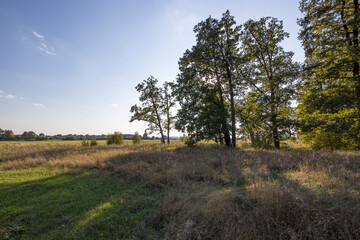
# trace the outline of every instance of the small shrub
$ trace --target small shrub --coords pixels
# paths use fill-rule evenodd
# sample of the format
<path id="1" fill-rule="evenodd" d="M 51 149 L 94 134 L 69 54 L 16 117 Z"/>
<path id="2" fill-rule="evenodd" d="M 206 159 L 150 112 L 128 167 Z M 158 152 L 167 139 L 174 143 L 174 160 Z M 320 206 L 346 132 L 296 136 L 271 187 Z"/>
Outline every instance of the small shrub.
<path id="1" fill-rule="evenodd" d="M 89 141 L 88 141 L 85 139 L 83 139 L 81 143 L 83 147 L 84 146 L 89 146 L 90 145 Z"/>
<path id="2" fill-rule="evenodd" d="M 97 144 L 97 139 L 95 138 L 91 140 L 90 145 L 91 146 L 96 146 Z"/>
<path id="3" fill-rule="evenodd" d="M 257 131 L 251 138 L 251 143 L 254 148 L 259 149 L 266 149 L 270 148 L 271 145 L 273 140 L 271 132 L 267 131 L 265 131 L 259 130 L 261 131 Z"/>
<path id="4" fill-rule="evenodd" d="M 346 150 L 354 149 L 354 147 L 352 143 L 346 139 L 345 134 L 341 133 L 337 133 L 329 131 L 324 131 L 320 129 L 317 129 L 317 130 L 307 134 L 303 134 L 302 136 L 302 140 L 306 143 L 310 143 L 311 147 L 315 150 L 321 150 L 321 149 L 334 151 L 335 150 L 341 149 Z"/>
<path id="5" fill-rule="evenodd" d="M 190 147 L 192 147 L 196 145 L 197 141 L 195 139 L 191 138 L 188 138 L 188 136 L 185 140 L 185 144 Z"/>
<path id="6" fill-rule="evenodd" d="M 141 140 L 140 137 L 139 133 L 137 132 L 135 132 L 135 133 L 132 140 L 133 144 L 139 144 Z"/>
<path id="7" fill-rule="evenodd" d="M 114 134 L 111 134 L 107 136 L 107 144 L 109 145 L 113 144 L 117 144 L 119 145 L 123 144 L 123 135 L 122 133 L 114 132 Z"/>

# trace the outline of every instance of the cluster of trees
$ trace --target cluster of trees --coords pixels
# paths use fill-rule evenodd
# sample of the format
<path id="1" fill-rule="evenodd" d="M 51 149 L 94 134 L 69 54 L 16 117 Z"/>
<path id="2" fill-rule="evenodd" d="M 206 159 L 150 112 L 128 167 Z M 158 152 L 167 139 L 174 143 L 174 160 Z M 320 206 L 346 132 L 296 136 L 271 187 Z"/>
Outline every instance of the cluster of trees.
<path id="1" fill-rule="evenodd" d="M 11 130 L 2 130 L 0 127 L 0 141 L 11 141 L 18 140 L 31 141 L 35 141 L 48 140 L 49 138 L 44 135 L 46 134 L 40 133 L 38 136 L 35 132 L 31 131 L 26 131 L 22 133 L 24 134 L 19 135 L 15 135 L 13 131 Z"/>
<path id="2" fill-rule="evenodd" d="M 124 134 L 115 132 L 114 134 L 104 135 L 106 134 L 98 135 L 83 135 L 71 134 L 63 135 L 59 134 L 52 136 L 45 135 L 43 132 L 38 135 L 33 131 L 26 131 L 19 135 L 15 135 L 12 130 L 4 130 L 0 128 L 0 141 L 31 141 L 54 140 L 83 140 L 83 146 L 91 146 L 91 141 L 95 140 L 108 140 L 115 134 L 115 142 L 121 142 L 121 144 L 123 140 L 131 140 L 139 143 L 141 139 L 146 139 L 150 140 L 161 139 L 154 136 L 150 137 L 148 135 L 146 131 L 143 136 L 140 136 L 138 132 L 135 132 L 135 134 Z M 116 139 L 119 139 L 119 135 L 121 135 L 121 141 Z M 93 143 L 93 146 L 97 145 Z"/>
<path id="3" fill-rule="evenodd" d="M 136 120 L 140 121 L 144 121 L 148 122 L 148 130 L 150 134 L 155 131 L 159 131 L 161 136 L 161 142 L 165 145 L 165 136 L 164 132 L 167 131 L 167 143 L 170 144 L 170 131 L 172 128 L 174 117 L 171 113 L 171 109 L 175 104 L 174 98 L 171 90 L 173 87 L 172 83 L 165 82 L 162 87 L 157 87 L 158 80 L 152 76 L 151 76 L 136 86 L 136 90 L 142 94 L 138 99 L 142 102 L 141 106 L 136 105 L 132 106 L 130 112 L 133 114 L 129 122 L 132 122 Z"/>
<path id="4" fill-rule="evenodd" d="M 301 30 L 299 37 L 305 49 L 306 59 L 303 65 L 292 60 L 294 53 L 285 51 L 281 45 L 282 41 L 290 36 L 283 28 L 283 22 L 273 17 L 264 17 L 259 20 L 249 20 L 238 26 L 229 11 L 225 12 L 220 20 L 210 17 L 195 26 L 196 44 L 185 52 L 179 63 L 180 73 L 174 83 L 166 83 L 162 89 L 156 86 L 157 80 L 151 76 L 135 87 L 141 94 L 142 108 L 136 105 L 131 108 L 132 116 L 131 121 L 138 120 L 148 121 L 150 130 L 159 130 L 162 137 L 162 142 L 165 143 L 163 131 L 164 126 L 170 130 L 175 117 L 170 115 L 170 108 L 178 101 L 179 107 L 176 117 L 175 129 L 187 133 L 187 144 L 192 145 L 204 139 L 211 139 L 231 147 L 236 147 L 236 140 L 240 137 L 248 137 L 254 146 L 280 148 L 280 140 L 299 136 L 303 140 L 311 142 L 314 148 L 337 148 L 360 149 L 360 124 L 359 27 L 360 21 L 358 0 L 327 0 L 323 1 L 301 0 L 299 9 L 304 13 L 304 17 L 298 20 Z M 296 108 L 290 106 L 295 101 L 299 103 Z"/>
<path id="5" fill-rule="evenodd" d="M 15 138 L 15 136 L 12 130 L 4 130 L 0 128 L 0 140 L 7 141 L 16 139 Z"/>
<path id="6" fill-rule="evenodd" d="M 107 145 L 119 145 L 123 144 L 123 140 L 124 138 L 123 134 L 118 132 L 114 132 L 114 134 L 109 134 L 107 137 Z M 136 131 L 131 140 L 132 140 L 133 144 L 139 144 L 141 140 L 141 138 L 138 132 L 137 133 Z"/>

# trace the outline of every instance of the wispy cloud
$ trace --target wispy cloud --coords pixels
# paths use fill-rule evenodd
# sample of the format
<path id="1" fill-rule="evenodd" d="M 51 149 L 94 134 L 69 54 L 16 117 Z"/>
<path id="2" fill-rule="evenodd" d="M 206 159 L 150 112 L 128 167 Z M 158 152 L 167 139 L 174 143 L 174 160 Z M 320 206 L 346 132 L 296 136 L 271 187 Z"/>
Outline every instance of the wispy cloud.
<path id="1" fill-rule="evenodd" d="M 44 40 L 44 36 L 34 31 L 31 32 L 38 38 Z"/>
<path id="2" fill-rule="evenodd" d="M 1 95 L 5 92 L 2 90 L 0 90 L 0 98 L 13 99 L 15 99 L 16 96 L 12 95 L 14 94 Z"/>
<path id="3" fill-rule="evenodd" d="M 171 30 L 171 34 L 173 38 L 180 39 L 178 38 L 185 39 L 193 39 L 193 27 L 202 19 L 199 15 L 191 13 L 189 10 L 191 7 L 187 1 L 177 0 L 171 2 L 166 10 L 167 23 Z"/>
<path id="4" fill-rule="evenodd" d="M 33 107 L 34 106 L 38 108 L 43 108 L 46 106 L 44 104 L 38 103 L 33 103 Z"/>
<path id="5" fill-rule="evenodd" d="M 45 48 L 43 47 L 38 47 L 38 49 L 44 52 L 49 55 L 56 55 L 55 50 L 54 52 L 55 49 L 54 48 L 50 49 L 46 47 Z"/>
<path id="6" fill-rule="evenodd" d="M 54 47 L 49 47 L 47 43 L 45 41 L 45 37 L 42 35 L 34 31 L 31 32 L 40 40 L 40 44 L 37 48 L 42 51 L 49 55 L 56 55 L 56 52 Z"/>
<path id="7" fill-rule="evenodd" d="M 111 106 L 116 108 L 117 106 L 118 108 L 118 104 L 114 103 L 116 104 L 112 104 Z"/>
<path id="8" fill-rule="evenodd" d="M 14 95 L 10 94 L 7 95 L 3 97 L 9 99 L 13 99 L 16 97 Z"/>

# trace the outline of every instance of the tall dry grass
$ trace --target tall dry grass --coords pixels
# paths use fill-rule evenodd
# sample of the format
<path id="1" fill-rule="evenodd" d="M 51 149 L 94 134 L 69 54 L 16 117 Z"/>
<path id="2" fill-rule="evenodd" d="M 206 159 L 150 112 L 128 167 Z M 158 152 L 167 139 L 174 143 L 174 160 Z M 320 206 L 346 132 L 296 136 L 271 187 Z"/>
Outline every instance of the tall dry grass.
<path id="1" fill-rule="evenodd" d="M 194 148 L 183 147 L 180 143 L 170 146 L 149 143 L 140 145 L 87 147 L 60 145 L 52 146 L 17 146 L 0 149 L 0 170 L 42 166 L 76 169 L 80 171 L 91 169 L 98 169 L 105 173 L 139 181 L 146 185 L 164 189 L 166 193 L 154 221 L 165 222 L 163 239 L 360 239 L 360 153 L 304 151 L 245 150 L 237 149 L 229 149 L 213 145 L 204 145 Z"/>

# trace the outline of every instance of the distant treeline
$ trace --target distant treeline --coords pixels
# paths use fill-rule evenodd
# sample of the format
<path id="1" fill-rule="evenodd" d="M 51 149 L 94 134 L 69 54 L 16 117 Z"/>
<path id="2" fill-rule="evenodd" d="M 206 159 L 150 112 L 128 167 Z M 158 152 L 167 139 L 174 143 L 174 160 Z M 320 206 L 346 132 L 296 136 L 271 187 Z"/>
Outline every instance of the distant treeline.
<path id="1" fill-rule="evenodd" d="M 93 139 L 102 140 L 107 140 L 107 134 L 96 135 L 92 135 L 86 134 L 87 135 L 70 134 L 64 135 L 60 134 L 54 135 L 46 135 L 43 133 L 37 134 L 33 131 L 26 131 L 24 132 L 20 135 L 15 135 L 13 131 L 11 130 L 4 130 L 0 128 L 0 141 L 33 141 L 56 140 L 89 140 Z M 160 140 L 160 137 L 151 136 L 151 137 L 144 133 L 142 137 L 140 134 L 140 138 L 146 140 Z M 134 134 L 123 134 L 123 139 L 126 140 L 132 140 L 134 136 Z M 178 139 L 175 137 L 169 137 L 172 139 Z"/>

